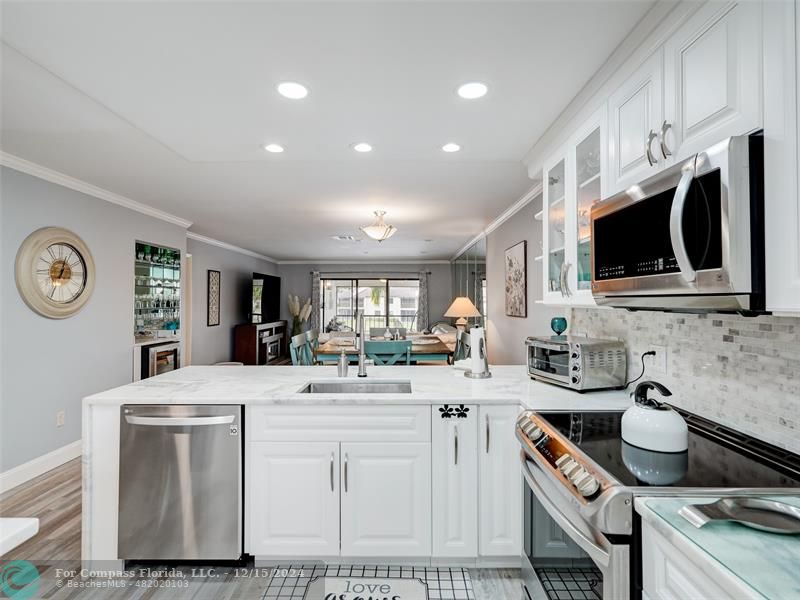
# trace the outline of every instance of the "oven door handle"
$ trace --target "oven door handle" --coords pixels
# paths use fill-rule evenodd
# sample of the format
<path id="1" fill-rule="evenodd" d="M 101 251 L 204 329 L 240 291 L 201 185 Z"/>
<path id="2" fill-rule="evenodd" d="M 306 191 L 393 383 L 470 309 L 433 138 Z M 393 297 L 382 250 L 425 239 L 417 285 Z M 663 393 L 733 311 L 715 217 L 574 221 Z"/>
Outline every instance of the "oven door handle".
<path id="1" fill-rule="evenodd" d="M 682 171 L 681 178 L 676 188 L 670 212 L 670 240 L 682 277 L 688 284 L 696 281 L 696 272 L 691 263 L 686 247 L 682 224 L 685 207 L 689 189 L 694 178 L 694 168 L 684 167 Z"/>
<path id="2" fill-rule="evenodd" d="M 606 569 L 610 563 L 610 554 L 598 545 L 575 526 L 550 499 L 544 489 L 535 480 L 529 470 L 527 456 L 522 452 L 520 456 L 524 478 L 540 503 L 545 509 L 553 520 L 558 524 L 579 547 L 587 553 L 594 562 Z"/>

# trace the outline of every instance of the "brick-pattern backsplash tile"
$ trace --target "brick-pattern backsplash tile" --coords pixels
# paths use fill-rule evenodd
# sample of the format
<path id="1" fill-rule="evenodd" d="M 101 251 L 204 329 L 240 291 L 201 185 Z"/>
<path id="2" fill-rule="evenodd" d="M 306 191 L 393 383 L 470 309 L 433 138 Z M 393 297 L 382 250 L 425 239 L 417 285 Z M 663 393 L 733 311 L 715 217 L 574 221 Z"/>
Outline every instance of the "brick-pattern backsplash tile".
<path id="1" fill-rule="evenodd" d="M 670 402 L 689 411 L 714 420 L 794 452 L 800 453 L 800 318 L 762 316 L 749 318 L 732 315 L 695 315 L 654 312 L 629 312 L 624 310 L 574 308 L 571 313 L 569 334 L 623 339 L 627 345 L 629 362 L 629 379 L 639 375 L 642 355 L 653 345 L 668 347 L 667 375 L 649 373 L 644 377 L 662 382 L 673 392 Z"/>

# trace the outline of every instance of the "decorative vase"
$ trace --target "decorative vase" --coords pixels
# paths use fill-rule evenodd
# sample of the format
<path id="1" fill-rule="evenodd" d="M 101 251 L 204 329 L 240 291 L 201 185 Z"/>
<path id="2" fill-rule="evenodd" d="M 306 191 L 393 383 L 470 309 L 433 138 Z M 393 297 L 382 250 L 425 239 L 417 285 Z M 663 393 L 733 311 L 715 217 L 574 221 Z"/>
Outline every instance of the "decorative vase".
<path id="1" fill-rule="evenodd" d="M 293 317 L 292 324 L 292 337 L 299 334 L 303 333 L 303 323 L 299 317 Z"/>
<path id="2" fill-rule="evenodd" d="M 558 338 L 568 329 L 567 328 L 568 326 L 566 317 L 555 317 L 551 319 L 551 328 Z"/>

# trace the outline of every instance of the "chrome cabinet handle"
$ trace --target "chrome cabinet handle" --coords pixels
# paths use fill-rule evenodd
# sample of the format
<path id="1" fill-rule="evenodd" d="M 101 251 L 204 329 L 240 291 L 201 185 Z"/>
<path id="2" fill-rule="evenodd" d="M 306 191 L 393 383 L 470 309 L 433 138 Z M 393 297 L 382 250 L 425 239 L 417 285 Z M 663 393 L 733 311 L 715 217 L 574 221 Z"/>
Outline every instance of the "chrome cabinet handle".
<path id="1" fill-rule="evenodd" d="M 646 157 L 650 166 L 655 166 L 656 160 L 652 152 L 652 141 L 659 136 L 651 129 L 645 144 Z"/>
<path id="2" fill-rule="evenodd" d="M 125 416 L 125 419 L 128 424 L 147 426 L 205 426 L 227 424 L 233 423 L 235 419 L 235 415 L 227 415 L 223 416 L 191 417 L 155 417 Z"/>
<path id="3" fill-rule="evenodd" d="M 570 266 L 571 268 L 571 263 L 565 262 L 564 265 L 563 285 L 564 295 L 571 298 L 572 294 L 569 288 L 568 281 L 568 273 Z"/>
<path id="4" fill-rule="evenodd" d="M 334 465 L 335 453 L 333 452 L 331 453 L 330 466 L 330 482 L 331 492 L 334 492 Z"/>
<path id="5" fill-rule="evenodd" d="M 490 424 L 489 417 L 488 413 L 485 417 L 486 435 L 486 452 L 488 455 L 490 448 Z"/>
<path id="6" fill-rule="evenodd" d="M 692 265 L 686 246 L 683 230 L 683 215 L 688 192 L 694 177 L 694 169 L 690 167 L 684 167 L 680 180 L 676 188 L 670 213 L 670 239 L 674 254 L 679 267 L 682 278 L 688 283 L 696 281 L 696 272 Z"/>
<path id="7" fill-rule="evenodd" d="M 455 426 L 454 431 L 454 465 L 458 466 L 458 430 L 457 426 Z"/>
<path id="8" fill-rule="evenodd" d="M 348 491 L 348 455 L 346 452 L 344 462 L 344 490 L 346 494 Z"/>
<path id="9" fill-rule="evenodd" d="M 662 156 L 666 159 L 673 154 L 667 146 L 665 138 L 668 130 L 673 126 L 664 119 L 660 132 L 659 139 Z"/>
<path id="10" fill-rule="evenodd" d="M 560 270 L 560 276 L 559 283 L 560 291 L 563 298 L 565 295 L 565 263 L 562 263 Z"/>

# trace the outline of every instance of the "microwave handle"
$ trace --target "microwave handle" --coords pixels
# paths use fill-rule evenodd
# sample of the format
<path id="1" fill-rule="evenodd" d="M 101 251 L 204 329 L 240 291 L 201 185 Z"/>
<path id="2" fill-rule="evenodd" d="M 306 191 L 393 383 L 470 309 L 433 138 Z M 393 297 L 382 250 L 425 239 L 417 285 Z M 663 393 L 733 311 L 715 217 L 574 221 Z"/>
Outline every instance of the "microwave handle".
<path id="1" fill-rule="evenodd" d="M 686 248 L 682 224 L 684 210 L 689 189 L 694 178 L 694 169 L 686 167 L 682 171 L 681 178 L 675 191 L 670 214 L 670 239 L 682 277 L 688 284 L 696 281 L 696 272 L 692 265 Z"/>

